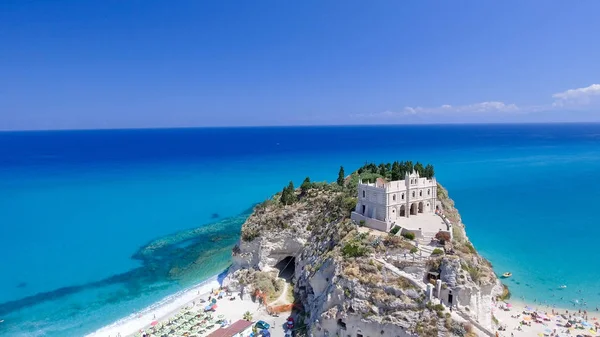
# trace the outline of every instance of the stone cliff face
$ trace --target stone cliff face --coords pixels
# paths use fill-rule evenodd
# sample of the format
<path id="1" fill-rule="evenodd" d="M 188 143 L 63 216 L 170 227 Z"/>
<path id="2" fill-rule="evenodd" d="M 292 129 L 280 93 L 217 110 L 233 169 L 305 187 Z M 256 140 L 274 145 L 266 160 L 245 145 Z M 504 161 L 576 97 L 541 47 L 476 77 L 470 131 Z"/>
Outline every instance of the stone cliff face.
<path id="1" fill-rule="evenodd" d="M 491 328 L 492 324 L 491 310 L 493 299 L 503 294 L 503 288 L 501 283 L 494 273 L 491 264 L 477 253 L 466 234 L 465 227 L 457 210 L 454 206 L 453 200 L 449 198 L 448 193 L 442 186 L 438 186 L 438 198 L 441 202 L 444 213 L 453 224 L 453 240 L 451 245 L 454 255 L 444 257 L 440 265 L 440 277 L 457 296 L 457 304 L 466 308 L 465 312 L 471 317 L 487 328 Z"/>
<path id="2" fill-rule="evenodd" d="M 373 234 L 348 219 L 353 197 L 334 185 L 319 184 L 299 194 L 299 201 L 291 205 L 282 206 L 277 198 L 258 206 L 242 227 L 242 239 L 234 249 L 232 271 L 223 283 L 235 290 L 244 289 L 244 293 L 249 294 L 256 285 L 248 284 L 246 274 L 255 271 L 277 271 L 282 262 L 294 258 L 294 293 L 302 308 L 299 323 L 306 323 L 306 335 L 323 336 L 373 336 L 394 337 L 411 336 L 466 335 L 465 326 L 441 306 L 431 306 L 425 290 L 425 274 L 432 269 L 439 270 L 440 277 L 447 286 L 440 292 L 442 297 L 453 291 L 459 306 L 466 308 L 466 312 L 485 326 L 491 325 L 490 307 L 492 298 L 497 292 L 498 282 L 487 263 L 470 248 L 462 224 L 457 228 L 458 239 L 451 247 L 459 253 L 416 263 L 389 261 L 385 257 L 406 255 L 414 245 L 401 237 Z M 442 205 L 451 220 L 461 220 L 446 192 L 442 187 Z"/>

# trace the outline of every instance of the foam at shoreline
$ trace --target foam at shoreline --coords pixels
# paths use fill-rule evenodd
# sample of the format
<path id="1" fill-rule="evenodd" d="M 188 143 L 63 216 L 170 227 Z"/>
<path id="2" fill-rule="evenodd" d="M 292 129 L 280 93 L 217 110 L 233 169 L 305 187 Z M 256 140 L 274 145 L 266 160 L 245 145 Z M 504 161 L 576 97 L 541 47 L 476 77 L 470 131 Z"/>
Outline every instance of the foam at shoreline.
<path id="1" fill-rule="evenodd" d="M 118 332 L 123 336 L 131 335 L 149 326 L 153 320 L 160 320 L 164 319 L 180 309 L 180 308 L 202 296 L 209 294 L 211 290 L 220 286 L 218 279 L 219 275 L 215 275 L 199 284 L 178 292 L 163 299 L 147 307 L 140 311 L 123 318 L 94 332 L 85 336 L 116 336 Z"/>

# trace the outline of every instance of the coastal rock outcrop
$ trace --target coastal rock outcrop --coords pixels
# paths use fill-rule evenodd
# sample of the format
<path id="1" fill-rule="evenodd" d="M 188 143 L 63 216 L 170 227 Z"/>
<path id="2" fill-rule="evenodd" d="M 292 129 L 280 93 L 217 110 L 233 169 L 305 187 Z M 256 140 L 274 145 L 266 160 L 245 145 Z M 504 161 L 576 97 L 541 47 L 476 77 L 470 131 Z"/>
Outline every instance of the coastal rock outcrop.
<path id="1" fill-rule="evenodd" d="M 314 183 L 295 191 L 296 202 L 286 205 L 280 201 L 280 194 L 257 206 L 242 228 L 242 237 L 233 250 L 233 263 L 224 285 L 243 292 L 246 296 L 258 288 L 262 291 L 271 285 L 261 285 L 257 274 L 268 273 L 275 281 L 287 268 L 292 268 L 294 296 L 298 304 L 300 333 L 313 336 L 350 335 L 394 337 L 413 336 L 466 336 L 469 328 L 456 313 L 450 313 L 444 305 L 432 302 L 431 286 L 427 286 L 426 274 L 436 269 L 444 286 L 436 295 L 440 298 L 453 294 L 462 312 L 485 327 L 491 326 L 491 301 L 502 289 L 488 262 L 479 256 L 468 240 L 459 216 L 446 190 L 439 186 L 441 204 L 445 213 L 453 223 L 454 239 L 450 245 L 448 254 L 423 261 L 412 262 L 400 259 L 414 249 L 414 243 L 404 238 L 371 231 L 350 220 L 349 216 L 356 202 L 353 185 L 342 188 L 336 184 Z M 347 179 L 346 184 L 352 184 L 352 179 Z"/>

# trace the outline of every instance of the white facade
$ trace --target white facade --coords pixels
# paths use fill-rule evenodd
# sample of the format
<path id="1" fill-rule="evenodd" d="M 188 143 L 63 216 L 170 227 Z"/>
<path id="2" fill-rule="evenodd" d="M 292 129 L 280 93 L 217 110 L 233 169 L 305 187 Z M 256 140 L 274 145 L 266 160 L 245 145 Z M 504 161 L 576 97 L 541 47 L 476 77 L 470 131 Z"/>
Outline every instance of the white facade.
<path id="1" fill-rule="evenodd" d="M 407 173 L 404 180 L 388 182 L 382 179 L 378 179 L 375 183 L 371 183 L 363 184 L 360 180 L 358 186 L 358 199 L 356 208 L 352 215 L 352 219 L 356 221 L 365 221 L 365 225 L 383 231 L 389 231 L 398 220 L 425 213 L 435 213 L 437 198 L 437 183 L 435 178 L 429 179 L 419 176 L 418 172 L 413 171 L 410 175 Z"/>

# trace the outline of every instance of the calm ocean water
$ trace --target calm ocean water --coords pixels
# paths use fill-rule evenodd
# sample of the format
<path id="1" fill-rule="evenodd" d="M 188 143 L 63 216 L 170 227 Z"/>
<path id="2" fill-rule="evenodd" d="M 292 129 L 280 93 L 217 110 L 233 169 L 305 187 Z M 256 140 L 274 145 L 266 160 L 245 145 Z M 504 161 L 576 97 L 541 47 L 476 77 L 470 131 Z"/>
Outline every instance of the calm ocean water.
<path id="1" fill-rule="evenodd" d="M 298 184 L 308 175 L 314 180 L 335 180 L 340 164 L 349 172 L 366 161 L 417 160 L 434 164 L 438 180 L 450 190 L 476 248 L 492 262 L 497 272 L 511 271 L 514 276 L 507 281 L 515 296 L 571 307 L 570 301 L 583 298 L 591 309 L 600 304 L 597 243 L 600 228 L 595 209 L 600 197 L 600 124 L 526 125 L 238 128 L 35 132 L 0 133 L 0 254 L 2 261 L 0 285 L 0 336 L 73 336 L 86 334 L 174 293 L 198 283 L 224 270 L 248 209 L 281 189 L 291 179 Z M 557 290 L 564 283 L 569 288 Z"/>

